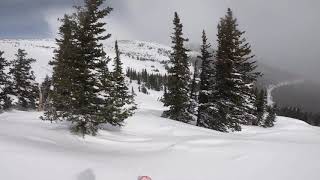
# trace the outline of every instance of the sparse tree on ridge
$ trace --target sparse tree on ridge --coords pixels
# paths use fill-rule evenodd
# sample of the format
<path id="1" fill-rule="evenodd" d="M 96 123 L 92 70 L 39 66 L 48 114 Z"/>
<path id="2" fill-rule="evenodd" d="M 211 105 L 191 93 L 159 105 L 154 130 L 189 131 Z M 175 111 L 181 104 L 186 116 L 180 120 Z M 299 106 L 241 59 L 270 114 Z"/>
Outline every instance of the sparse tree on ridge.
<path id="1" fill-rule="evenodd" d="M 172 47 L 173 51 L 171 55 L 170 62 L 170 66 L 168 71 L 168 75 L 167 92 L 164 97 L 163 101 L 165 106 L 169 107 L 169 109 L 163 113 L 163 117 L 166 117 L 175 120 L 188 123 L 193 120 L 192 114 L 189 112 L 190 102 L 190 74 L 188 57 L 187 53 L 189 50 L 184 47 L 184 43 L 189 40 L 183 37 L 183 26 L 177 13 L 175 13 L 173 22 L 174 26 L 174 32 L 171 37 L 173 46 Z"/>

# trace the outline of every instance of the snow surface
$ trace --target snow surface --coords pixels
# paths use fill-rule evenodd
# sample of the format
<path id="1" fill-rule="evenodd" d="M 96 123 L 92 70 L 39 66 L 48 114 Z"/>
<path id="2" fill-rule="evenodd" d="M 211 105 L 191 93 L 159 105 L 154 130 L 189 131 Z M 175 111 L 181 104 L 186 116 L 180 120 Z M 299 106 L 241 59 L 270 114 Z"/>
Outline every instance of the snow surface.
<path id="1" fill-rule="evenodd" d="M 170 52 L 171 48 L 167 46 L 155 43 L 140 41 L 134 41 L 122 40 L 118 43 L 121 54 L 121 58 L 123 65 L 124 70 L 131 68 L 136 70 L 141 71 L 146 68 L 149 73 L 159 73 L 164 75 L 167 72 L 165 68 L 165 63 L 169 60 Z M 37 60 L 37 62 L 32 64 L 32 66 L 36 76 L 36 80 L 39 82 L 43 81 L 46 75 L 51 75 L 52 69 L 48 64 L 49 61 L 51 61 L 54 55 L 53 53 L 56 46 L 55 41 L 51 39 L 34 39 L 30 40 L 18 39 L 5 39 L 0 41 L 0 51 L 4 51 L 4 57 L 8 60 L 12 60 L 17 52 L 18 48 L 26 50 L 29 58 L 33 58 Z M 113 58 L 115 57 L 114 42 L 110 41 L 106 41 L 104 44 L 104 49 L 109 57 Z M 190 56 L 195 57 L 200 54 L 196 52 L 190 51 L 189 54 Z M 112 65 L 110 62 L 110 69 Z"/>
<path id="2" fill-rule="evenodd" d="M 139 176 L 146 175 L 150 176 L 155 180 L 206 180 L 210 179 L 229 180 L 299 180 L 303 179 L 312 180 L 319 180 L 320 128 L 312 127 L 301 121 L 283 117 L 278 117 L 275 128 L 266 129 L 255 127 L 245 127 L 242 132 L 226 134 L 181 123 L 159 117 L 164 109 L 162 105 L 157 99 L 162 95 L 158 92 L 151 91 L 149 95 L 138 93 L 137 101 L 139 108 L 135 115 L 127 120 L 125 125 L 122 129 L 105 126 L 96 137 L 88 136 L 82 138 L 71 134 L 68 130 L 68 124 L 43 122 L 38 118 L 43 114 L 39 112 L 22 112 L 16 111 L 0 114 L 0 180 L 109 180 L 113 179 L 126 180 L 135 180 Z M 135 91 L 138 92 L 136 84 L 134 85 Z"/>
<path id="3" fill-rule="evenodd" d="M 284 117 L 278 117 L 275 128 L 267 129 L 245 126 L 241 132 L 226 134 L 181 123 L 160 117 L 161 113 L 165 109 L 159 100 L 161 92 L 150 91 L 150 96 L 138 92 L 137 84 L 132 84 L 138 96 L 136 98 L 138 109 L 135 115 L 127 120 L 123 128 L 117 128 L 105 126 L 96 137 L 87 136 L 83 138 L 74 135 L 69 132 L 67 123 L 53 123 L 40 121 L 41 112 L 24 112 L 14 111 L 0 114 L 0 180 L 135 180 L 139 176 L 145 175 L 150 176 L 154 180 L 278 180 L 320 180 L 319 154 L 320 150 L 320 128 L 309 126 L 304 122 Z M 158 69 L 161 74 L 166 70 L 161 62 L 166 60 L 166 53 L 167 47 L 153 43 L 137 41 L 120 41 L 119 46 L 123 52 L 149 59 L 145 62 L 128 56 L 122 57 L 125 68 L 129 67 L 139 70 L 146 68 L 150 71 Z M 50 74 L 50 68 L 47 64 L 52 58 L 55 45 L 53 40 L 0 40 L 0 50 L 5 51 L 6 58 L 12 58 L 18 48 L 26 49 L 30 57 L 35 58 L 39 61 L 33 65 L 38 81 L 42 81 L 46 74 Z M 106 48 L 109 55 L 114 56 L 112 42 Z"/>

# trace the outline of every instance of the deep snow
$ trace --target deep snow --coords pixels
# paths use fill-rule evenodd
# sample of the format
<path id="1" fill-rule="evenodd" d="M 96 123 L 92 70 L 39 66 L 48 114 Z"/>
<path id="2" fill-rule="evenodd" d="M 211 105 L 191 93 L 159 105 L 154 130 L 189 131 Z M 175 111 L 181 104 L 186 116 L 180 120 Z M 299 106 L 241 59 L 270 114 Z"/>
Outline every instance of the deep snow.
<path id="1" fill-rule="evenodd" d="M 255 127 L 244 127 L 243 132 L 225 134 L 165 119 L 160 117 L 163 108 L 161 103 L 157 100 L 161 94 L 152 90 L 150 96 L 138 93 L 137 100 L 139 108 L 135 115 L 127 120 L 125 125 L 122 129 L 106 127 L 95 137 L 87 136 L 83 139 L 69 133 L 67 123 L 54 123 L 44 122 L 39 119 L 41 112 L 20 112 L 16 111 L 0 114 L 0 180 L 109 180 L 113 179 L 126 180 L 135 180 L 138 176 L 145 175 L 151 176 L 155 180 L 241 180 L 299 180 L 303 179 L 312 180 L 319 180 L 320 128 L 312 127 L 300 121 L 283 117 L 278 117 L 275 128 L 266 129 Z"/>
<path id="2" fill-rule="evenodd" d="M 320 128 L 310 126 L 301 121 L 278 116 L 275 128 L 266 129 L 257 127 L 244 127 L 242 132 L 226 134 L 181 123 L 160 117 L 164 108 L 158 100 L 161 96 L 160 92 L 150 91 L 150 96 L 138 93 L 137 85 L 133 85 L 137 94 L 136 101 L 139 108 L 134 116 L 126 120 L 125 126 L 120 129 L 106 126 L 96 137 L 87 136 L 83 139 L 68 132 L 68 123 L 53 123 L 40 121 L 41 112 L 22 112 L 16 111 L 0 114 L 0 180 L 135 180 L 138 176 L 145 175 L 151 176 L 155 180 L 281 180 L 320 180 L 319 154 L 320 150 Z M 161 62 L 166 60 L 167 47 L 152 43 L 136 41 L 121 41 L 119 45 L 121 50 L 132 55 L 155 60 L 153 61 L 140 61 L 128 56 L 121 57 L 125 68 L 129 67 L 139 70 L 146 68 L 150 71 L 158 69 L 161 74 L 166 70 Z M 0 50 L 5 51 L 6 57 L 11 59 L 18 48 L 26 49 L 30 56 L 39 60 L 33 66 L 39 82 L 50 72 L 50 68 L 47 64 L 53 54 L 54 44 L 53 40 L 0 40 Z M 112 43 L 106 44 L 108 55 L 113 56 Z"/>

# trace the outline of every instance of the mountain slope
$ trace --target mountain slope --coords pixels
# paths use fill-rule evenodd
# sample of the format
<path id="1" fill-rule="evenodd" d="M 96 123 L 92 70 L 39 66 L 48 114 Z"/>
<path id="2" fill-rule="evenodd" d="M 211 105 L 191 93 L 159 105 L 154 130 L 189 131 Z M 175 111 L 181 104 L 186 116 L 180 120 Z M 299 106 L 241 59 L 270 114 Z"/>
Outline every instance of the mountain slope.
<path id="1" fill-rule="evenodd" d="M 268 129 L 245 126 L 241 132 L 226 134 L 181 123 L 160 117 L 161 114 L 165 109 L 159 99 L 163 93 L 150 90 L 150 95 L 139 93 L 137 85 L 134 81 L 131 85 L 137 93 L 136 101 L 138 105 L 138 110 L 134 116 L 126 120 L 124 127 L 120 129 L 108 126 L 104 127 L 96 137 L 87 136 L 83 139 L 70 133 L 68 129 L 69 123 L 53 123 L 41 121 L 38 117 L 43 114 L 39 112 L 22 112 L 16 111 L 0 114 L 0 179 L 11 180 L 101 180 L 111 179 L 131 180 L 143 175 L 147 175 L 157 180 L 205 180 L 209 179 L 230 180 L 299 180 L 303 179 L 318 180 L 318 155 L 320 151 L 320 128 L 312 127 L 300 121 L 278 116 L 276 126 Z M 125 68 L 140 70 L 147 68 L 149 72 L 165 73 L 165 65 L 171 48 L 159 44 L 137 41 L 120 41 L 119 45 L 122 52 L 122 58 Z M 39 60 L 33 66 L 39 82 L 43 79 L 46 74 L 50 74 L 51 69 L 47 64 L 52 58 L 55 45 L 52 40 L 0 40 L 0 49 L 6 52 L 6 58 L 12 58 L 18 48 L 26 49 L 30 56 Z M 112 43 L 106 43 L 105 48 L 109 56 L 114 56 Z M 196 57 L 197 52 L 190 52 L 191 56 Z"/>
<path id="2" fill-rule="evenodd" d="M 133 41 L 123 40 L 119 42 L 119 47 L 122 53 L 121 57 L 123 62 L 124 69 L 132 68 L 138 71 L 145 69 L 150 73 L 157 73 L 166 74 L 166 68 L 170 55 L 170 47 L 165 45 L 141 41 Z M 38 82 L 42 82 L 44 78 L 47 74 L 51 75 L 51 67 L 47 64 L 52 58 L 54 49 L 56 46 L 54 40 L 47 39 L 33 40 L 12 39 L 8 40 L 0 40 L 0 50 L 5 52 L 4 56 L 10 60 L 14 58 L 14 55 L 19 47 L 26 50 L 30 57 L 37 59 L 37 62 L 32 65 Z M 320 99 L 318 93 L 320 90 L 320 85 L 305 80 L 304 83 L 293 86 L 287 86 L 279 88 L 274 92 L 274 99 L 279 105 L 288 106 L 295 106 L 304 107 L 305 111 L 319 112 Z M 258 70 L 263 72 L 264 76 L 259 81 L 259 85 L 263 87 L 269 87 L 269 85 L 274 85 L 285 82 L 299 80 L 302 78 L 298 75 L 283 71 L 277 68 L 268 66 L 263 63 L 263 60 L 258 60 Z M 114 51 L 114 45 L 112 41 L 108 41 L 104 43 L 107 54 L 112 58 L 115 56 Z M 194 51 L 188 52 L 193 63 L 199 54 L 195 47 Z"/>
<path id="3" fill-rule="evenodd" d="M 100 180 L 109 179 L 132 180 L 144 174 L 156 179 L 174 180 L 178 179 L 189 180 L 205 180 L 209 179 L 230 180 L 299 180 L 303 179 L 314 180 L 319 180 L 318 154 L 320 150 L 320 128 L 311 127 L 303 122 L 283 117 L 278 117 L 275 128 L 266 129 L 257 127 L 245 127 L 242 132 L 226 134 L 181 123 L 159 117 L 163 109 L 162 104 L 157 100 L 161 93 L 151 91 L 150 96 L 138 93 L 137 100 L 139 108 L 134 116 L 126 120 L 125 126 L 121 129 L 117 129 L 106 126 L 96 137 L 87 136 L 83 139 L 69 133 L 67 123 L 57 123 L 44 122 L 39 119 L 41 113 L 35 112 L 8 112 L 0 115 L 0 179 L 17 180 L 38 180 L 42 179 L 51 180 Z"/>
<path id="4" fill-rule="evenodd" d="M 144 69 L 151 73 L 158 73 L 165 74 L 166 72 L 165 67 L 169 59 L 170 53 L 171 48 L 167 46 L 154 43 L 139 41 L 129 41 L 123 40 L 119 42 L 119 46 L 121 53 L 121 57 L 125 71 L 128 68 L 132 68 L 138 71 L 142 71 Z M 41 82 L 47 74 L 51 75 L 51 67 L 47 64 L 54 56 L 53 52 L 56 45 L 54 40 L 47 39 L 33 40 L 19 40 L 21 39 L 14 40 L 0 40 L 0 50 L 5 52 L 4 56 L 9 60 L 13 59 L 16 53 L 19 48 L 26 50 L 30 57 L 35 59 L 38 61 L 33 64 L 33 69 L 37 78 L 37 81 Z M 104 47 L 107 54 L 110 58 L 114 58 L 114 42 L 109 41 L 104 43 Z M 188 54 L 195 57 L 200 54 L 196 52 L 192 51 Z M 110 66 L 112 65 L 110 62 Z"/>

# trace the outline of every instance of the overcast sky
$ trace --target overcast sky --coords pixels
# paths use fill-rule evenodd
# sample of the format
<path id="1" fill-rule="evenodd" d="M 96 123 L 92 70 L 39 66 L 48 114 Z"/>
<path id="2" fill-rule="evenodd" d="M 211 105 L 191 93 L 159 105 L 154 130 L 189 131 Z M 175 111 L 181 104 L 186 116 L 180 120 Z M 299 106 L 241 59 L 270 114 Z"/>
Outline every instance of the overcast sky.
<path id="1" fill-rule="evenodd" d="M 320 13 L 319 9 L 320 5 L 320 0 L 107 0 L 107 4 L 115 8 L 111 15 L 107 20 L 108 24 L 108 31 L 112 33 L 114 39 L 134 39 L 159 42 L 159 43 L 170 44 L 169 36 L 172 31 L 172 24 L 173 12 L 176 11 L 180 14 L 184 27 L 185 36 L 189 38 L 191 43 L 199 43 L 202 29 L 206 30 L 212 43 L 215 44 L 216 36 L 216 27 L 220 17 L 224 15 L 228 7 L 232 8 L 239 21 L 240 29 L 247 31 L 246 36 L 248 40 L 252 45 L 259 60 L 266 64 L 271 64 L 279 68 L 302 74 L 308 76 L 312 76 L 314 80 L 320 79 Z M 0 0 L 0 38 L 47 38 L 54 37 L 58 27 L 57 18 L 62 17 L 64 13 L 69 11 L 73 5 L 81 4 L 82 0 Z"/>

